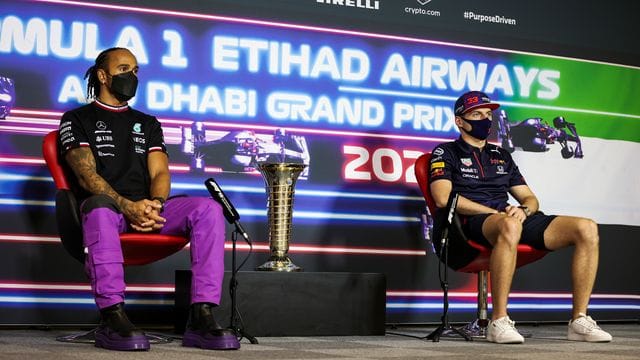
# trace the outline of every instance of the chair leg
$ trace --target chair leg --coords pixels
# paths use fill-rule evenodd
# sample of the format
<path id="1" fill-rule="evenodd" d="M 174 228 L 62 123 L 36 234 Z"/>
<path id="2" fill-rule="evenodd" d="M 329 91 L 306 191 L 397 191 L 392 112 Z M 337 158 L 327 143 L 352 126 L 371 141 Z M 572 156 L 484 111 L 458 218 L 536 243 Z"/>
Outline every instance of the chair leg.
<path id="1" fill-rule="evenodd" d="M 478 320 L 485 329 L 488 325 L 489 320 L 488 319 L 488 274 L 489 274 L 488 270 L 483 270 L 478 273 L 477 283 L 478 289 L 478 307 L 477 312 Z"/>
<path id="2" fill-rule="evenodd" d="M 488 315 L 488 270 L 482 270 L 477 275 L 477 285 L 478 289 L 477 302 L 477 319 L 461 328 L 461 330 L 473 337 L 484 338 L 486 337 L 486 330 L 489 322 Z"/>

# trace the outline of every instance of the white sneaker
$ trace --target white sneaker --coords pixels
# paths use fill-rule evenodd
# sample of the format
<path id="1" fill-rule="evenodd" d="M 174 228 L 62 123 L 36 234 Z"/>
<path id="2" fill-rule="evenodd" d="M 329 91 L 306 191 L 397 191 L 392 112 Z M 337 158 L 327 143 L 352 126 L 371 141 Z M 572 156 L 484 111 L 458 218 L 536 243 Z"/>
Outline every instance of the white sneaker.
<path id="1" fill-rule="evenodd" d="M 511 320 L 507 315 L 497 320 L 490 322 L 487 329 L 487 340 L 491 342 L 503 344 L 517 344 L 524 343 L 524 337 L 519 333 L 515 327 L 515 322 Z"/>
<path id="2" fill-rule="evenodd" d="M 575 341 L 598 342 L 609 342 L 613 339 L 611 335 L 600 328 L 597 324 L 591 317 L 581 313 L 579 318 L 575 320 L 569 321 L 568 328 L 568 339 Z"/>

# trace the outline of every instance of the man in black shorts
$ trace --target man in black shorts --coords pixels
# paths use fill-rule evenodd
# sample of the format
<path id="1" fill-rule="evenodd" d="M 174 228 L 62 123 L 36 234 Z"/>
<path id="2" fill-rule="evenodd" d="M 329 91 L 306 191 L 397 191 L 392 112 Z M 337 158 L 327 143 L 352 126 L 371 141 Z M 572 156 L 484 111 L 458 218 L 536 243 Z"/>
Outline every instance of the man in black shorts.
<path id="1" fill-rule="evenodd" d="M 442 230 L 443 218 L 451 193 L 459 194 L 457 209 L 465 235 L 492 248 L 490 263 L 491 285 L 493 311 L 487 334 L 488 341 L 499 343 L 523 343 L 524 339 L 518 332 L 507 314 L 507 303 L 516 263 L 517 247 L 519 243 L 527 244 L 537 249 L 552 251 L 569 246 L 575 246 L 572 267 L 573 295 L 573 315 L 568 327 L 568 340 L 596 342 L 611 342 L 612 336 L 601 329 L 586 313 L 597 270 L 599 238 L 597 224 L 590 219 L 565 216 L 548 216 L 539 211 L 539 203 L 507 151 L 486 141 L 491 129 L 492 112 L 500 105 L 491 101 L 487 95 L 478 91 L 464 93 L 456 102 L 454 110 L 456 126 L 460 129 L 461 137 L 455 141 L 441 144 L 434 148 L 429 170 L 430 191 L 438 208 L 434 232 L 437 236 Z M 508 192 L 518 201 L 519 205 L 508 204 Z"/>

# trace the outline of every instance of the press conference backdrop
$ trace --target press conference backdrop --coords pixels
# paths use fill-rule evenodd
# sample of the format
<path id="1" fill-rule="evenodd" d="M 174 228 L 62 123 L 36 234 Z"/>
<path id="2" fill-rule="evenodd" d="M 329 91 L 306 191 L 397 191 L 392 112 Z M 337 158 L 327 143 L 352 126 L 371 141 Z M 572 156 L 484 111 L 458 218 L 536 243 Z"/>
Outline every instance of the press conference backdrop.
<path id="1" fill-rule="evenodd" d="M 387 275 L 387 322 L 438 322 L 442 305 L 436 258 L 424 238 L 424 204 L 413 174 L 414 159 L 437 144 L 460 136 L 453 122 L 452 104 L 460 93 L 471 89 L 484 91 L 503 105 L 494 124 L 491 141 L 509 148 L 546 212 L 588 216 L 601 224 L 601 263 L 590 309 L 601 319 L 637 319 L 640 308 L 637 261 L 640 218 L 640 173 L 635 156 L 640 150 L 640 70 L 636 58 L 622 45 L 632 22 L 611 20 L 600 28 L 587 22 L 562 24 L 538 2 L 535 9 L 518 8 L 506 0 L 487 6 L 473 2 L 415 1 L 241 1 L 110 1 L 98 3 L 73 1 L 2 1 L 0 13 L 0 208 L 0 324 L 50 324 L 83 323 L 95 321 L 95 308 L 81 265 L 64 252 L 56 232 L 53 197 L 56 191 L 39 152 L 43 135 L 56 128 L 63 112 L 86 103 L 84 73 L 101 50 L 114 46 L 129 47 L 140 64 L 138 93 L 131 103 L 134 108 L 159 117 L 169 152 L 173 194 L 208 196 L 203 180 L 213 176 L 236 206 L 254 247 L 243 270 L 250 270 L 268 259 L 266 197 L 263 180 L 253 167 L 257 161 L 286 161 L 308 164 L 296 187 L 290 257 L 307 271 L 380 272 Z M 517 271 L 510 308 L 517 320 L 566 320 L 570 306 L 570 251 L 560 251 Z M 144 322 L 170 323 L 171 319 L 153 314 L 169 314 L 173 303 L 173 269 L 188 269 L 188 249 L 159 262 L 127 269 L 128 303 L 146 316 Z M 471 319 L 475 309 L 475 280 L 471 275 L 450 273 L 453 320 Z M 602 16 L 593 5 L 581 18 Z M 249 254 L 247 244 L 239 243 L 240 261 Z"/>

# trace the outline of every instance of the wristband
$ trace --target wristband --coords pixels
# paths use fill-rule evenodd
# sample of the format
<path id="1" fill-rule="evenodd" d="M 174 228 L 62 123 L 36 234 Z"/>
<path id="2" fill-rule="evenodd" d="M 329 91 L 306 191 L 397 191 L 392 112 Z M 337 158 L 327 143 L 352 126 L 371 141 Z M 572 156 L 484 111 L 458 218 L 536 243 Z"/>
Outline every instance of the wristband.
<path id="1" fill-rule="evenodd" d="M 164 210 L 165 199 L 162 197 L 153 197 L 152 200 L 156 200 L 160 202 L 161 204 L 161 210 L 160 208 L 159 213 L 163 212 Z"/>

